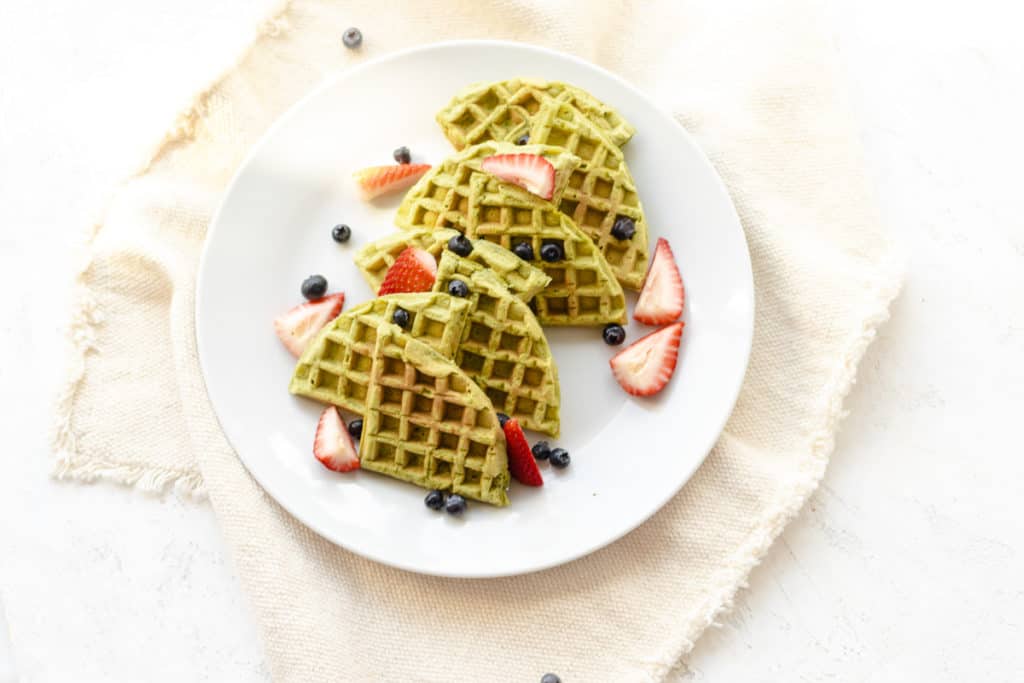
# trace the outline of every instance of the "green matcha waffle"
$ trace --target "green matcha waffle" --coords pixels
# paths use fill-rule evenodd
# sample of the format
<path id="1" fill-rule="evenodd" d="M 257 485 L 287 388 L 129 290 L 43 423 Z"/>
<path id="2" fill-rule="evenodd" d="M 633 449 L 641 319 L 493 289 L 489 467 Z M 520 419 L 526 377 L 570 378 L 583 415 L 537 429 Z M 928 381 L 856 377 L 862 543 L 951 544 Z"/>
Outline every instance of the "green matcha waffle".
<path id="1" fill-rule="evenodd" d="M 648 265 L 648 229 L 636 186 L 620 149 L 609 140 L 577 109 L 567 104 L 550 102 L 544 104 L 533 117 L 529 135 L 537 142 L 564 147 L 582 159 L 583 163 L 573 172 L 558 204 L 560 210 L 573 218 L 575 222 L 596 244 L 622 286 L 634 289 L 642 288 Z M 629 239 L 619 239 L 612 233 L 616 220 L 631 219 L 636 230 Z"/>
<path id="2" fill-rule="evenodd" d="M 580 111 L 617 146 L 623 146 L 632 136 L 636 130 L 614 110 L 579 88 L 562 83 L 533 79 L 517 79 L 473 84 L 459 92 L 436 117 L 447 138 L 459 149 L 491 139 L 513 141 L 530 132 L 530 118 L 544 103 L 552 101 L 570 104 Z"/>
<path id="3" fill-rule="evenodd" d="M 422 248 L 439 259 L 451 238 L 459 233 L 454 229 L 432 230 L 423 229 L 400 232 L 380 239 L 365 246 L 356 253 L 354 261 L 375 293 L 379 289 L 388 269 L 404 249 L 410 246 Z M 527 302 L 548 285 L 551 279 L 541 270 L 520 259 L 514 254 L 498 245 L 482 240 L 473 240 L 474 249 L 466 259 L 491 270 L 501 279 L 512 294 Z"/>
<path id="4" fill-rule="evenodd" d="M 550 284 L 534 298 L 532 305 L 539 321 L 546 325 L 596 325 L 626 322 L 626 311 L 623 293 L 608 264 L 589 237 L 579 230 L 571 219 L 559 212 L 555 206 L 516 186 L 506 183 L 463 162 L 467 158 L 473 158 L 473 150 L 469 149 L 435 166 L 406 194 L 396 217 L 396 224 L 407 230 L 432 230 L 453 227 L 472 239 L 484 239 L 498 244 L 508 250 L 521 243 L 530 243 L 534 254 L 532 265 L 544 271 L 551 280 Z M 540 259 L 541 247 L 549 243 L 559 245 L 565 257 L 550 263 Z"/>
<path id="5" fill-rule="evenodd" d="M 469 293 L 466 299 L 471 304 L 467 324 L 455 355 L 455 363 L 482 387 L 497 410 L 517 419 L 522 427 L 558 436 L 560 427 L 559 417 L 560 395 L 557 368 L 540 325 L 526 304 L 509 294 L 494 274 L 475 263 L 447 251 L 442 254 L 434 291 L 445 292 L 453 279 L 461 280 L 467 284 Z"/>
<path id="6" fill-rule="evenodd" d="M 510 479 L 504 437 L 494 409 L 484 392 L 452 362 L 391 323 L 377 327 L 360 444 L 360 468 L 383 474 L 427 488 L 445 490 L 498 506 L 508 505 L 507 489 Z"/>
<path id="7" fill-rule="evenodd" d="M 325 327 L 302 354 L 295 368 L 289 387 L 291 393 L 338 406 L 363 415 L 374 359 L 377 331 L 382 323 L 390 322 L 396 309 L 401 307 L 410 312 L 408 333 L 447 358 L 454 358 L 468 321 L 471 303 L 445 294 L 426 292 L 393 295 L 377 298 L 339 316 Z"/>

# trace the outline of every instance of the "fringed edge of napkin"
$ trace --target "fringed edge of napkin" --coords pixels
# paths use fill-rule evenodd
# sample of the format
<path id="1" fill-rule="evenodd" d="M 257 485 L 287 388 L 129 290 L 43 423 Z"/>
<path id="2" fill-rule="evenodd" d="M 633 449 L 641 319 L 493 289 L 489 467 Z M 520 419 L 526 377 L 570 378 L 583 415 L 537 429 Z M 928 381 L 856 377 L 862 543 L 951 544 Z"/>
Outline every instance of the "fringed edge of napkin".
<path id="1" fill-rule="evenodd" d="M 821 425 L 808 435 L 808 450 L 800 471 L 788 488 L 769 508 L 767 516 L 751 530 L 746 540 L 718 573 L 713 581 L 715 588 L 703 602 L 680 620 L 682 631 L 679 639 L 665 650 L 662 656 L 647 660 L 649 681 L 664 681 L 672 671 L 684 665 L 683 659 L 691 652 L 701 634 L 709 627 L 721 627 L 720 620 L 732 610 L 737 592 L 749 586 L 748 577 L 790 521 L 794 519 L 817 488 L 825 473 L 835 445 L 839 424 L 848 413 L 843 404 L 856 382 L 859 365 L 868 348 L 877 335 L 878 328 L 890 318 L 890 306 L 901 291 L 904 269 L 902 256 L 894 255 L 881 264 L 880 273 L 873 285 L 874 294 L 866 307 L 861 328 L 852 338 L 824 393 Z"/>
<path id="2" fill-rule="evenodd" d="M 54 478 L 89 482 L 105 480 L 155 493 L 161 493 L 172 487 L 177 494 L 200 498 L 206 498 L 203 478 L 198 466 L 185 469 L 156 467 L 118 458 L 115 452 L 106 457 L 85 456 L 79 451 L 73 417 L 75 401 L 86 376 L 88 355 L 103 351 L 96 346 L 97 328 L 103 321 L 103 314 L 85 278 L 91 265 L 94 243 L 104 224 L 106 213 L 104 209 L 99 220 L 93 222 L 85 234 L 80 247 L 79 266 L 74 277 L 70 321 L 65 330 L 67 345 L 64 364 L 66 381 L 59 389 L 55 403 L 55 420 L 51 436 L 51 449 L 56 459 L 50 473 Z M 173 124 L 153 147 L 140 166 L 114 189 L 112 197 L 133 180 L 144 175 L 165 155 L 177 146 L 194 140 L 199 124 L 206 115 L 211 94 L 223 81 L 253 51 L 260 37 L 277 37 L 288 29 L 287 13 L 293 0 L 281 0 L 259 24 L 252 40 L 222 71 L 192 97 L 191 103 L 176 116 Z"/>

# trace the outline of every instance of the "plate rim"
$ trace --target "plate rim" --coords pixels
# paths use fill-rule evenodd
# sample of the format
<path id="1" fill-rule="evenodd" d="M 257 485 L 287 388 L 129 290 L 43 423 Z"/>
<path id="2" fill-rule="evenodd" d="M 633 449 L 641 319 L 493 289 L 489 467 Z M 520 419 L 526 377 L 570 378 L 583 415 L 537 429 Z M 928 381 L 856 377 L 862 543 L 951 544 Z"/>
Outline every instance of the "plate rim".
<path id="1" fill-rule="evenodd" d="M 585 557 L 616 542 L 648 521 L 679 493 L 703 464 L 721 436 L 735 408 L 749 368 L 756 315 L 756 296 L 750 250 L 745 231 L 734 202 L 720 174 L 689 131 L 641 90 L 618 75 L 581 57 L 542 46 L 521 41 L 482 39 L 455 39 L 422 44 L 390 52 L 338 71 L 307 92 L 277 117 L 251 146 L 224 189 L 208 224 L 196 272 L 192 311 L 194 341 L 203 389 L 222 435 L 246 471 L 267 494 L 293 518 L 325 540 L 359 556 L 381 564 L 420 575 L 462 579 L 484 579 L 526 575 L 561 566 Z M 497 47 L 531 51 L 553 58 L 565 60 L 594 71 L 648 104 L 654 113 L 678 129 L 699 160 L 714 179 L 718 190 L 726 202 L 742 243 L 742 264 L 749 294 L 749 317 L 744 320 L 743 364 L 734 386 L 730 388 L 729 408 L 713 432 L 710 443 L 703 443 L 697 450 L 703 453 L 680 481 L 633 523 L 596 543 L 555 559 L 534 564 L 527 568 L 515 567 L 505 570 L 459 572 L 429 569 L 346 544 L 334 537 L 323 525 L 300 516 L 286 501 L 288 497 L 276 495 L 276 484 L 265 482 L 250 468 L 225 429 L 207 383 L 207 364 L 200 330 L 205 326 L 200 309 L 200 296 L 207 273 L 207 259 L 216 229 L 226 204 L 246 170 L 271 137 L 301 109 L 340 81 L 365 70 L 418 53 L 454 48 L 483 48 Z"/>

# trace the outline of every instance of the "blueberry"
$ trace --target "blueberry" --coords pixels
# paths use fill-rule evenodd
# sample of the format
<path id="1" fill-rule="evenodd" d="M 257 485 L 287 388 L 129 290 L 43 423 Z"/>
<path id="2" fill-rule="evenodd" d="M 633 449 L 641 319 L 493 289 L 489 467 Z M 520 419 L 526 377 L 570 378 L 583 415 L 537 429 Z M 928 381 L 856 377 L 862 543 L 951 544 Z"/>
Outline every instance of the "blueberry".
<path id="1" fill-rule="evenodd" d="M 426 496 L 424 500 L 425 505 L 432 510 L 441 510 L 445 505 L 445 497 L 443 492 L 439 490 L 431 490 Z"/>
<path id="2" fill-rule="evenodd" d="M 363 419 L 357 418 L 349 422 L 347 426 L 348 432 L 352 438 L 359 439 L 361 436 L 363 425 Z"/>
<path id="3" fill-rule="evenodd" d="M 570 456 L 568 452 L 561 448 L 555 448 L 550 451 L 550 463 L 555 467 L 561 469 L 567 467 L 570 463 Z"/>
<path id="4" fill-rule="evenodd" d="M 551 451 L 549 444 L 545 441 L 538 441 L 532 448 L 532 453 L 536 460 L 547 460 Z"/>
<path id="5" fill-rule="evenodd" d="M 353 27 L 345 30 L 342 37 L 343 43 L 347 48 L 352 49 L 358 48 L 362 43 L 363 37 L 361 31 L 358 29 Z"/>
<path id="6" fill-rule="evenodd" d="M 473 248 L 472 242 L 462 234 L 451 237 L 448 243 L 448 249 L 459 256 L 466 257 L 472 252 Z"/>
<path id="7" fill-rule="evenodd" d="M 392 315 L 392 319 L 395 324 L 405 329 L 409 325 L 410 319 L 410 315 L 408 311 L 402 308 L 397 308 Z"/>
<path id="8" fill-rule="evenodd" d="M 510 419 L 510 416 L 502 412 L 497 412 L 497 416 L 500 426 L 503 428 L 508 420 Z"/>
<path id="9" fill-rule="evenodd" d="M 551 673 L 545 673 L 541 679 L 541 683 L 561 683 L 560 677 L 555 674 Z"/>
<path id="10" fill-rule="evenodd" d="M 522 242 L 513 246 L 512 250 L 519 258 L 525 261 L 532 261 L 535 257 L 532 245 L 528 242 Z"/>
<path id="11" fill-rule="evenodd" d="M 394 150 L 393 157 L 396 162 L 400 164 L 409 164 L 411 161 L 411 154 L 409 148 L 405 146 L 402 146 Z"/>
<path id="12" fill-rule="evenodd" d="M 635 222 L 629 217 L 620 215 L 616 219 L 611 230 L 612 236 L 619 240 L 626 240 L 632 238 L 636 231 Z"/>
<path id="13" fill-rule="evenodd" d="M 450 494 L 444 504 L 445 509 L 449 514 L 459 516 L 467 509 L 467 502 L 465 498 L 458 494 Z"/>
<path id="14" fill-rule="evenodd" d="M 466 297 L 469 293 L 469 289 L 465 282 L 458 280 L 452 280 L 448 286 L 448 291 L 450 295 L 458 297 Z"/>
<path id="15" fill-rule="evenodd" d="M 342 243 L 347 242 L 351 236 L 351 228 L 345 224 L 337 224 L 332 230 L 332 238 L 335 242 Z"/>
<path id="16" fill-rule="evenodd" d="M 301 286 L 301 293 L 307 299 L 311 300 L 323 297 L 326 293 L 328 285 L 327 280 L 321 275 L 311 275 L 304 280 Z"/>
<path id="17" fill-rule="evenodd" d="M 626 333 L 623 327 L 618 324 L 612 323 L 604 327 L 603 332 L 603 339 L 606 344 L 613 346 L 619 345 L 624 341 Z"/>
<path id="18" fill-rule="evenodd" d="M 559 244 L 554 242 L 545 243 L 541 248 L 540 253 L 542 260 L 551 263 L 560 261 L 564 259 L 565 255 L 563 247 Z"/>
<path id="19" fill-rule="evenodd" d="M 529 135 L 525 134 L 516 139 L 516 145 L 520 145 L 520 146 L 528 144 L 529 140 Z"/>

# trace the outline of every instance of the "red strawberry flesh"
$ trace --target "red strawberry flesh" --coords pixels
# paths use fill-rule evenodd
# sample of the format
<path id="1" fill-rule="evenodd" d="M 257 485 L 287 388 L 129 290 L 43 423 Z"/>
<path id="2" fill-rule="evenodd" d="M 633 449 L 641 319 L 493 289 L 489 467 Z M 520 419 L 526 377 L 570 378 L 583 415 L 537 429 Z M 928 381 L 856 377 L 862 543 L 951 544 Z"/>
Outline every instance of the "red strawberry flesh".
<path id="1" fill-rule="evenodd" d="M 676 366 L 680 340 L 684 324 L 677 321 L 640 339 L 611 358 L 609 362 L 614 376 L 618 382 L 627 393 L 637 396 L 649 396 L 661 391 L 672 377 Z"/>
<path id="2" fill-rule="evenodd" d="M 515 418 L 510 418 L 505 423 L 503 429 L 506 441 L 509 470 L 513 477 L 519 482 L 529 486 L 543 486 L 543 480 L 541 474 L 523 431 Z"/>
<path id="3" fill-rule="evenodd" d="M 359 186 L 362 199 L 370 199 L 387 193 L 409 188 L 414 184 L 432 167 L 428 164 L 395 164 L 391 165 L 371 167 L 360 170 L 354 174 Z"/>
<path id="4" fill-rule="evenodd" d="M 408 247 L 401 252 L 396 260 L 388 270 L 378 291 L 378 295 L 406 292 L 420 292 L 429 291 L 433 286 L 437 271 L 437 264 L 433 256 L 428 252 L 417 247 Z"/>
<path id="5" fill-rule="evenodd" d="M 555 170 L 552 164 L 542 156 L 534 154 L 518 153 L 496 155 L 485 158 L 481 163 L 482 169 L 501 180 L 517 185 L 544 199 L 552 199 L 555 181 Z"/>
<path id="6" fill-rule="evenodd" d="M 274 327 L 277 335 L 289 351 L 296 357 L 300 356 L 307 345 L 325 325 L 338 316 L 344 304 L 344 293 L 336 293 L 298 305 L 274 319 Z"/>
<path id="7" fill-rule="evenodd" d="M 314 455 L 324 466 L 333 471 L 342 472 L 348 472 L 359 468 L 359 459 L 352 439 L 336 407 L 328 406 L 321 415 L 317 427 L 313 449 Z"/>
<path id="8" fill-rule="evenodd" d="M 685 296 L 682 280 L 671 249 L 665 238 L 659 238 L 655 250 L 654 256 L 641 292 L 634 310 L 633 318 L 640 322 L 649 325 L 661 325 L 676 321 L 683 312 Z"/>

